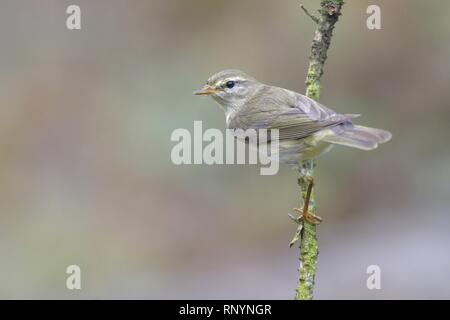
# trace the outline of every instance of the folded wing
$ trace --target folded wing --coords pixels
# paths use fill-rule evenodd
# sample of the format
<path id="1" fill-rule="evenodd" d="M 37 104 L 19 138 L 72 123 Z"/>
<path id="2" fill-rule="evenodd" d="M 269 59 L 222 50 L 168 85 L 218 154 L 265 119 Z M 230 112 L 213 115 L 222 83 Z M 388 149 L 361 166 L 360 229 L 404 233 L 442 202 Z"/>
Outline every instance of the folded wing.
<path id="1" fill-rule="evenodd" d="M 280 88 L 266 86 L 262 88 L 265 92 L 260 92 L 253 98 L 249 100 L 245 107 L 232 117 L 227 126 L 231 128 L 250 129 L 248 128 L 259 129 L 263 128 L 270 129 L 279 129 L 279 140 L 290 139 L 301 139 L 309 136 L 323 129 L 346 123 L 351 124 L 350 120 L 359 115 L 341 115 L 311 99 L 305 96 L 292 91 Z"/>

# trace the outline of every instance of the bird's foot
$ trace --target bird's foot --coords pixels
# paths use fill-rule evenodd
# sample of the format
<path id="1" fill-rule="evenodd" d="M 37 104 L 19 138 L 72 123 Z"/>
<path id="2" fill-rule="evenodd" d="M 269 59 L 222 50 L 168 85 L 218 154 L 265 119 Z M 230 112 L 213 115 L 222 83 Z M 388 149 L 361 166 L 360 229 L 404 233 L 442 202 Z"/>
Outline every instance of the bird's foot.
<path id="1" fill-rule="evenodd" d="M 322 222 L 322 218 L 307 211 L 306 214 L 303 213 L 303 209 L 296 208 L 292 209 L 299 215 L 296 217 L 291 214 L 287 214 L 298 226 L 293 238 L 292 239 L 288 247 L 292 247 L 295 243 L 301 239 L 301 233 L 303 229 L 303 222 L 305 221 L 313 225 L 317 225 L 321 223 Z"/>
<path id="2" fill-rule="evenodd" d="M 293 215 L 289 214 L 289 216 L 292 220 L 298 224 L 298 227 L 294 236 L 290 243 L 290 247 L 299 240 L 301 240 L 303 227 L 305 221 L 310 224 L 314 225 L 318 225 L 322 222 L 322 218 L 313 214 L 309 210 L 311 200 L 311 196 L 314 183 L 313 177 L 309 176 L 305 176 L 306 182 L 307 180 L 308 185 L 304 201 L 303 209 L 296 208 L 292 209 L 298 214 L 298 217 L 294 217 Z"/>
<path id="3" fill-rule="evenodd" d="M 316 225 L 320 224 L 322 222 L 322 218 L 319 216 L 315 215 L 312 213 L 308 211 L 307 210 L 305 214 L 303 211 L 303 209 L 296 208 L 292 209 L 299 215 L 297 219 L 298 223 L 299 223 L 303 220 L 304 220 L 311 224 Z"/>

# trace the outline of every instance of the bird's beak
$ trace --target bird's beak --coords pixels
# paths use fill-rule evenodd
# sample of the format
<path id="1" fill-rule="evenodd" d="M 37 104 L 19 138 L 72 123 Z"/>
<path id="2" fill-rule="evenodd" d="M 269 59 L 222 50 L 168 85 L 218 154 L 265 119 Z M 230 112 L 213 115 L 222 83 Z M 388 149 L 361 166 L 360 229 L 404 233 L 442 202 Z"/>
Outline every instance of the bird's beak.
<path id="1" fill-rule="evenodd" d="M 202 89 L 194 92 L 193 94 L 196 95 L 212 95 L 218 93 L 219 91 L 208 85 L 205 85 Z"/>

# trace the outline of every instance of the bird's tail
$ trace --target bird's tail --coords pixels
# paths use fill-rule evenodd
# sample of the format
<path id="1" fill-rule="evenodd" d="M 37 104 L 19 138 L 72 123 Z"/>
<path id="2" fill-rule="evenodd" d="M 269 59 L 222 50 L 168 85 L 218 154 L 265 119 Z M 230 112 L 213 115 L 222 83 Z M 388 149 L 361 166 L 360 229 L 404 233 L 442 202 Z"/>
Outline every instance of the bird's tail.
<path id="1" fill-rule="evenodd" d="M 342 145 L 352 147 L 363 150 L 371 150 L 376 149 L 378 145 L 386 142 L 390 140 L 392 136 L 390 132 L 380 129 L 361 126 L 357 125 L 354 125 L 350 127 L 340 128 L 340 130 L 330 130 L 330 133 L 325 136 L 323 140 L 330 143 Z"/>

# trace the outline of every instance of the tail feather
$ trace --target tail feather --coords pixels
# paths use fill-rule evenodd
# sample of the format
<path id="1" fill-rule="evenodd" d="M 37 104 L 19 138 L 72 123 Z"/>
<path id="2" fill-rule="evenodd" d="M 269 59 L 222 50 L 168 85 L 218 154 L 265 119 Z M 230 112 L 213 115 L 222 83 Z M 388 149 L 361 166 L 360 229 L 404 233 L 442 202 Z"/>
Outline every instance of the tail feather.
<path id="1" fill-rule="evenodd" d="M 358 132 L 366 132 L 376 137 L 377 137 L 379 145 L 380 144 L 385 143 L 389 141 L 392 137 L 392 134 L 388 131 L 380 129 L 367 127 L 356 125 L 355 124 L 354 129 Z"/>
<path id="2" fill-rule="evenodd" d="M 372 150 L 377 148 L 378 144 L 384 143 L 390 140 L 392 136 L 390 132 L 380 129 L 372 128 L 356 125 L 352 126 L 343 128 L 339 128 L 339 130 L 331 130 L 330 133 L 325 136 L 323 140 L 330 143 L 342 145 L 357 148 L 363 150 Z"/>

